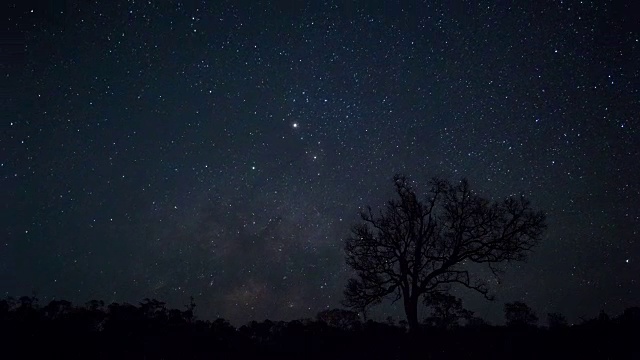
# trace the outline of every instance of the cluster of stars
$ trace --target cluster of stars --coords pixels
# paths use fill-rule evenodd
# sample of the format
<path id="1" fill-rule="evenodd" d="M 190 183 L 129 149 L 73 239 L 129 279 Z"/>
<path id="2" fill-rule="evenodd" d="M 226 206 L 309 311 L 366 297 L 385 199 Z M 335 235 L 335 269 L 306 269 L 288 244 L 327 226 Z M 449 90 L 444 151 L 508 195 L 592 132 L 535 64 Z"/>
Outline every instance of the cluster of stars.
<path id="1" fill-rule="evenodd" d="M 8 125 L 1 135 L 0 186 L 4 189 L 3 248 L 0 257 L 0 291 L 17 295 L 39 293 L 84 302 L 90 297 L 133 302 L 149 296 L 180 305 L 193 293 L 203 317 L 219 314 L 239 323 L 254 318 L 306 317 L 328 307 L 338 307 L 347 277 L 341 244 L 362 205 L 380 205 L 392 195 L 391 176 L 405 173 L 420 184 L 432 177 L 467 178 L 481 193 L 497 198 L 522 192 L 549 215 L 548 236 L 526 265 L 511 268 L 496 291 L 501 301 L 523 298 L 539 311 L 565 311 L 570 319 L 600 310 L 606 301 L 614 312 L 640 300 L 631 289 L 637 281 L 638 234 L 640 230 L 638 167 L 640 132 L 634 122 L 639 112 L 638 34 L 630 30 L 635 19 L 613 5 L 587 1 L 540 5 L 463 4 L 461 9 L 444 0 L 425 4 L 351 7 L 332 1 L 301 6 L 247 2 L 197 3 L 130 2 L 114 4 L 89 3 L 67 8 L 30 8 L 17 2 L 8 7 L 9 44 L 2 44 L 3 77 L 10 92 L 3 104 Z M 493 319 L 501 317 L 480 299 L 465 296 L 465 304 Z M 383 306 L 381 312 L 393 313 L 395 308 Z"/>

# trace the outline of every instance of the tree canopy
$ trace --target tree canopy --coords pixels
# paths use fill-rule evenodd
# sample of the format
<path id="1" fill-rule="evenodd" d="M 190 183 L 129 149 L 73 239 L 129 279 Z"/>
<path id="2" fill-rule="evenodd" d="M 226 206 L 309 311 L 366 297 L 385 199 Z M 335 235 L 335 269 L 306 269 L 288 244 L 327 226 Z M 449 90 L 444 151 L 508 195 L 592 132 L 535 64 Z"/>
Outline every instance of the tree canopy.
<path id="1" fill-rule="evenodd" d="M 546 227 L 544 212 L 533 210 L 528 199 L 523 196 L 512 196 L 500 201 L 491 201 L 479 195 L 471 189 L 467 180 L 463 179 L 458 183 L 435 178 L 429 182 L 429 189 L 424 199 L 420 200 L 407 178 L 401 174 L 393 178 L 397 197 L 387 202 L 381 210 L 375 213 L 369 205 L 361 214 L 361 221 L 353 226 L 351 234 L 345 241 L 346 263 L 355 271 L 355 277 L 349 280 L 344 293 L 344 305 L 359 310 L 364 310 L 379 303 L 388 296 L 393 296 L 395 301 L 402 299 L 410 329 L 418 327 L 417 309 L 420 298 L 435 291 L 446 291 L 451 286 L 457 284 L 476 291 L 488 298 L 492 298 L 486 279 L 475 277 L 468 271 L 467 265 L 473 263 L 486 265 L 496 277 L 501 273 L 500 263 L 525 260 L 530 250 L 539 243 Z"/>

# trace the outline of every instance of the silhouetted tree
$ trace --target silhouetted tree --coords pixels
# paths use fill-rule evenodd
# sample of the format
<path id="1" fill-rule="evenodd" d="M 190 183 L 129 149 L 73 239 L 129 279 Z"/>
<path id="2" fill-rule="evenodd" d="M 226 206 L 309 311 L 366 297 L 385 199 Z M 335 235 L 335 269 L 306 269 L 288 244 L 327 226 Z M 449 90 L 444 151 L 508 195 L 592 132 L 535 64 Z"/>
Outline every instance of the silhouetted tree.
<path id="1" fill-rule="evenodd" d="M 0 319 L 2 319 L 8 317 L 9 313 L 13 306 L 12 302 L 12 298 L 7 298 L 9 299 L 4 299 L 0 300 Z"/>
<path id="2" fill-rule="evenodd" d="M 623 324 L 626 325 L 633 325 L 637 326 L 640 325 L 640 307 L 631 307 L 624 310 L 623 314 L 622 314 L 618 317 L 618 321 Z"/>
<path id="3" fill-rule="evenodd" d="M 548 313 L 547 316 L 547 321 L 549 329 L 556 329 L 563 328 L 568 326 L 568 324 L 567 320 L 565 316 L 559 313 Z"/>
<path id="4" fill-rule="evenodd" d="M 236 331 L 234 327 L 230 324 L 228 320 L 221 318 L 217 319 L 211 323 L 211 330 L 212 330 L 216 333 L 233 333 Z"/>
<path id="5" fill-rule="evenodd" d="M 100 300 L 91 300 L 85 304 L 86 308 L 91 311 L 103 311 L 105 305 L 104 301 Z"/>
<path id="6" fill-rule="evenodd" d="M 324 322 L 328 325 L 334 327 L 344 330 L 349 330 L 356 329 L 360 324 L 360 318 L 357 312 L 352 311 L 343 309 L 333 309 L 321 311 L 317 315 L 317 320 Z"/>
<path id="7" fill-rule="evenodd" d="M 108 306 L 107 317 L 103 327 L 105 332 L 109 333 L 125 335 L 129 336 L 137 332 L 144 328 L 143 313 L 138 308 L 131 304 L 127 303 L 113 303 Z"/>
<path id="8" fill-rule="evenodd" d="M 34 296 L 23 296 L 18 299 L 17 304 L 15 311 L 16 315 L 20 318 L 27 323 L 34 322 L 38 320 L 40 316 L 38 303 L 38 299 Z"/>
<path id="9" fill-rule="evenodd" d="M 426 323 L 440 328 L 447 329 L 458 326 L 461 319 L 468 320 L 473 316 L 473 312 L 463 308 L 461 299 L 449 294 L 441 292 L 432 292 L 424 296 L 424 303 L 432 309 L 431 316 L 424 320 Z"/>
<path id="10" fill-rule="evenodd" d="M 524 197 L 510 197 L 500 202 L 493 202 L 480 196 L 470 189 L 468 182 L 464 178 L 458 185 L 437 178 L 430 181 L 430 189 L 425 200 L 421 202 L 405 177 L 396 174 L 394 182 L 398 199 L 390 200 L 380 212 L 375 215 L 370 206 L 361 213 L 362 222 L 353 226 L 351 236 L 345 241 L 346 263 L 356 272 L 356 278 L 350 279 L 346 287 L 344 305 L 359 310 L 378 304 L 387 296 L 395 294 L 395 301 L 402 299 L 410 330 L 415 330 L 418 325 L 418 304 L 421 297 L 434 291 L 439 291 L 452 284 L 458 284 L 477 291 L 491 300 L 486 280 L 473 278 L 464 266 L 470 263 L 486 264 L 497 278 L 499 271 L 498 264 L 506 261 L 525 260 L 527 254 L 539 241 L 545 228 L 545 214 L 531 209 L 529 201 Z"/>
<path id="11" fill-rule="evenodd" d="M 167 308 L 166 310 L 165 303 L 154 299 L 145 298 L 140 304 L 139 308 L 142 313 L 146 318 L 150 319 L 163 316 L 166 316 Z"/>
<path id="12" fill-rule="evenodd" d="M 241 334 L 251 339 L 259 344 L 263 344 L 269 341 L 272 335 L 272 331 L 274 327 L 274 322 L 270 320 L 266 320 L 262 322 L 258 322 L 254 320 L 243 326 L 238 330 Z"/>
<path id="13" fill-rule="evenodd" d="M 186 310 L 183 313 L 183 317 L 187 322 L 192 323 L 195 319 L 195 310 L 196 306 L 195 301 L 193 296 L 190 296 L 189 304 L 185 305 Z"/>
<path id="14" fill-rule="evenodd" d="M 597 322 L 598 321 L 601 323 L 608 323 L 610 320 L 610 318 L 608 314 L 603 310 L 601 310 L 598 316 Z"/>
<path id="15" fill-rule="evenodd" d="M 484 319 L 478 316 L 474 315 L 467 319 L 467 322 L 466 327 L 471 328 L 482 328 L 490 326 L 490 324 Z"/>
<path id="16" fill-rule="evenodd" d="M 52 300 L 49 304 L 44 307 L 43 310 L 45 316 L 50 319 L 58 319 L 67 316 L 73 309 L 71 302 L 64 300 Z"/>
<path id="17" fill-rule="evenodd" d="M 517 327 L 522 327 L 537 326 L 538 318 L 534 311 L 527 305 L 525 303 L 518 301 L 510 303 L 506 303 L 504 306 L 504 310 L 506 322 L 506 326 Z"/>

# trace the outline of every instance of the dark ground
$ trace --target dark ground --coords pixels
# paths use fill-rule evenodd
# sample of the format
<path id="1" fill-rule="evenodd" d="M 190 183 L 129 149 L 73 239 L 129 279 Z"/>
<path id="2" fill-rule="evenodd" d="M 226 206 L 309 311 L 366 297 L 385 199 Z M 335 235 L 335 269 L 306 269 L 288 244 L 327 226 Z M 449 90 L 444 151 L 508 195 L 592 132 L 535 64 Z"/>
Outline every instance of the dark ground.
<path id="1" fill-rule="evenodd" d="M 113 304 L 106 306 L 100 301 L 93 301 L 83 306 L 75 306 L 65 301 L 53 301 L 45 306 L 39 306 L 34 298 L 23 297 L 17 300 L 9 299 L 0 301 L 0 330 L 3 352 L 14 357 L 34 358 L 45 356 L 49 358 L 116 359 L 194 359 L 244 358 L 339 359 L 403 359 L 410 358 L 433 359 L 534 359 L 547 358 L 631 359 L 640 357 L 640 352 L 633 342 L 637 341 L 640 327 L 640 307 L 628 308 L 623 314 L 611 318 L 604 314 L 576 325 L 553 328 L 529 326 L 492 326 L 481 322 L 445 330 L 427 326 L 412 335 L 401 325 L 341 318 L 306 319 L 287 322 L 255 321 L 236 329 L 225 320 L 206 321 L 194 319 L 193 306 L 187 306 L 185 310 L 167 309 L 162 302 L 146 299 L 137 306 L 126 304 Z"/>

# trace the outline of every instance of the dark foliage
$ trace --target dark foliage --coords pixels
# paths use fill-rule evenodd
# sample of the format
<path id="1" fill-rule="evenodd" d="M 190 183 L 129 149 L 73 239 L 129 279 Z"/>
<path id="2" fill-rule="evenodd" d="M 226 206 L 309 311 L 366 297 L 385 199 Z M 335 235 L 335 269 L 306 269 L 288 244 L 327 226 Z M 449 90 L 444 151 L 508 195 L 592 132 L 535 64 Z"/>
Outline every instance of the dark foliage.
<path id="1" fill-rule="evenodd" d="M 440 292 L 433 292 L 428 294 L 424 298 L 424 302 L 431 310 L 431 315 L 425 319 L 425 323 L 429 325 L 444 329 L 449 329 L 459 326 L 461 320 L 470 321 L 473 317 L 473 312 L 464 308 L 461 299 L 449 294 Z"/>
<path id="2" fill-rule="evenodd" d="M 535 313 L 529 306 L 524 303 L 519 301 L 516 301 L 511 303 L 506 303 L 504 306 L 504 311 L 505 315 L 506 325 L 510 327 L 534 327 L 537 325 L 538 319 L 537 315 Z"/>
<path id="3" fill-rule="evenodd" d="M 319 312 L 317 320 L 272 321 L 252 322 L 237 329 L 223 319 L 212 321 L 196 320 L 193 311 L 195 306 L 193 302 L 184 310 L 168 309 L 163 302 L 147 298 L 136 306 L 127 303 L 105 305 L 100 301 L 92 301 L 83 306 L 76 306 L 64 300 L 54 300 L 41 308 L 34 297 L 24 297 L 17 300 L 10 298 L 0 301 L 0 334 L 3 344 L 3 353 L 19 358 L 110 359 L 203 359 L 248 358 L 309 359 L 410 359 L 414 358 L 447 359 L 457 358 L 491 359 L 586 358 L 594 359 L 639 358 L 640 352 L 635 343 L 635 336 L 640 330 L 640 308 L 629 308 L 621 315 L 613 318 L 601 315 L 578 325 L 562 327 L 552 330 L 533 327 L 506 327 L 475 323 L 449 328 L 426 327 L 410 334 L 404 327 L 371 321 L 361 322 L 356 313 L 346 310 L 336 309 Z"/>
<path id="4" fill-rule="evenodd" d="M 486 265 L 498 277 L 500 263 L 525 260 L 529 251 L 538 243 L 546 227 L 544 213 L 533 210 L 525 197 L 510 197 L 500 202 L 493 202 L 480 196 L 472 190 L 465 179 L 456 184 L 445 180 L 433 179 L 425 199 L 420 200 L 406 178 L 396 174 L 394 181 L 397 199 L 390 200 L 382 210 L 376 213 L 369 207 L 361 213 L 361 222 L 353 226 L 351 236 L 345 242 L 346 262 L 354 270 L 356 277 L 349 280 L 345 292 L 344 306 L 362 311 L 377 304 L 389 296 L 402 300 L 410 329 L 415 330 L 418 326 L 417 310 L 420 299 L 433 292 L 445 292 L 453 285 L 460 285 L 478 292 L 488 298 L 492 299 L 487 281 L 470 273 L 467 265 L 472 263 Z"/>
<path id="5" fill-rule="evenodd" d="M 338 328 L 344 330 L 352 330 L 359 329 L 361 325 L 360 317 L 356 312 L 348 310 L 340 309 L 323 310 L 317 314 L 317 320 L 325 323 L 330 326 Z"/>
<path id="6" fill-rule="evenodd" d="M 549 329 L 559 329 L 567 327 L 568 325 L 567 319 L 562 314 L 558 313 L 548 313 L 547 316 L 547 321 Z"/>

